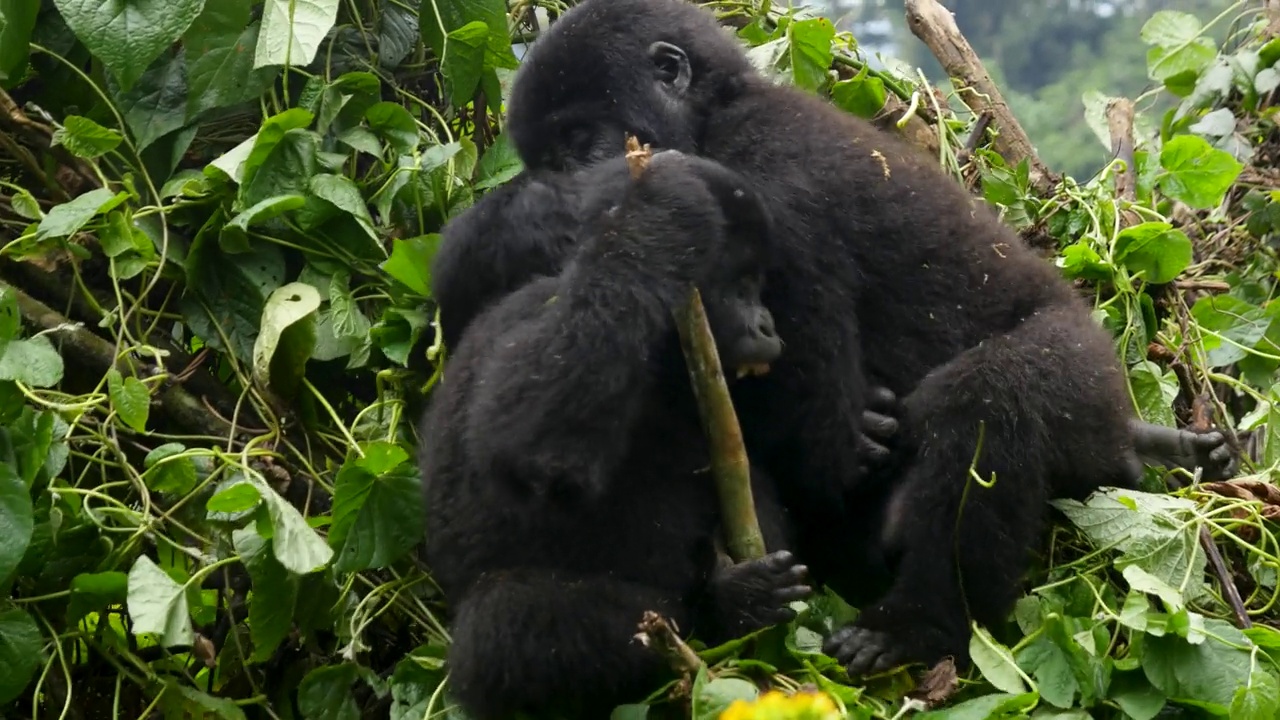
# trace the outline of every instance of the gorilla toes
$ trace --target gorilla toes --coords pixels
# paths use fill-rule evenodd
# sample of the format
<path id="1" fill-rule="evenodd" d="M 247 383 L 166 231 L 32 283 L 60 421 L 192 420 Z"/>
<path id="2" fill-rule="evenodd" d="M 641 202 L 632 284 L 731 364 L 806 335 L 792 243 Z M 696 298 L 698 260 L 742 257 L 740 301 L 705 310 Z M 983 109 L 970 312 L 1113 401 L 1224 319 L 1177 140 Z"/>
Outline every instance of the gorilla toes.
<path id="1" fill-rule="evenodd" d="M 789 552 L 779 551 L 760 558 L 721 568 L 714 580 L 723 624 L 727 633 L 733 637 L 773 625 L 788 622 L 795 618 L 796 612 L 788 604 L 809 596 L 813 589 L 806 584 L 808 569 Z"/>
<path id="2" fill-rule="evenodd" d="M 886 633 L 855 625 L 849 625 L 835 632 L 826 642 L 823 649 L 824 653 L 835 658 L 844 666 L 850 678 L 857 678 L 885 671 L 902 663 L 900 652 L 894 645 L 890 636 Z"/>
<path id="3" fill-rule="evenodd" d="M 968 626 L 962 622 L 953 628 L 945 627 L 922 619 L 898 622 L 878 614 L 873 610 L 863 614 L 856 623 L 840 628 L 828 638 L 823 647 L 824 652 L 844 665 L 850 678 L 855 679 L 880 673 L 901 665 L 912 663 L 933 664 L 947 656 L 953 657 L 959 667 L 967 664 Z"/>

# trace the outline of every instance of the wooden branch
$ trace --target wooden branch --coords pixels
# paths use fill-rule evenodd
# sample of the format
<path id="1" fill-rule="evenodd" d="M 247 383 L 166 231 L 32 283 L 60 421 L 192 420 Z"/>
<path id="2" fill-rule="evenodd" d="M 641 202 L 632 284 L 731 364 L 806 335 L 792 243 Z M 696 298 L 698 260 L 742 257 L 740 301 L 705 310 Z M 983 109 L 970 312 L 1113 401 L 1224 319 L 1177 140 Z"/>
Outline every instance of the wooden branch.
<path id="1" fill-rule="evenodd" d="M 689 303 L 677 315 L 677 327 L 710 450 L 712 469 L 719 495 L 726 547 L 731 558 L 736 562 L 763 557 L 766 550 L 755 509 L 750 477 L 750 467 L 739 423 L 734 410 L 712 334 L 698 290 L 693 287 Z"/>
<path id="2" fill-rule="evenodd" d="M 680 676 L 696 675 L 698 671 L 703 665 L 701 658 L 680 638 L 674 622 L 652 611 L 645 611 L 634 638 L 643 645 L 661 654 L 667 661 L 669 666 Z"/>
<path id="3" fill-rule="evenodd" d="M 675 312 L 676 324 L 710 451 L 712 471 L 719 495 L 726 547 L 731 558 L 736 562 L 763 557 L 765 548 L 755 509 L 750 479 L 750 468 L 741 431 L 726 384 L 720 360 L 699 291 L 694 287 L 687 303 Z M 642 147 L 634 136 L 628 136 L 626 157 L 633 179 L 644 172 L 652 155 L 648 144 Z"/>
<path id="4" fill-rule="evenodd" d="M 1011 164 L 1028 161 L 1032 185 L 1043 194 L 1051 192 L 1057 180 L 1038 157 L 1026 132 L 1017 121 L 1000 92 L 971 46 L 961 33 L 951 13 L 936 0 L 905 0 L 907 23 L 912 32 L 925 43 L 947 72 L 962 99 L 971 110 L 977 114 L 990 113 L 998 130 L 994 148 Z"/>
<path id="5" fill-rule="evenodd" d="M 44 330 L 60 345 L 59 352 L 65 358 L 74 358 L 77 363 L 90 366 L 104 373 L 111 368 L 117 367 L 115 346 L 7 282 L 0 281 L 0 285 L 14 294 L 23 317 L 27 322 Z M 194 433 L 211 437 L 225 437 L 231 427 L 215 418 L 199 399 L 180 386 L 170 385 L 153 395 L 153 401 L 162 413 L 184 428 Z M 155 367 L 143 362 L 144 372 Z"/>
<path id="6" fill-rule="evenodd" d="M 1199 541 L 1209 560 L 1210 565 L 1222 588 L 1224 596 L 1236 619 L 1236 626 L 1241 629 L 1248 629 L 1252 627 L 1252 622 L 1240 596 L 1239 591 L 1226 565 L 1223 557 L 1207 527 L 1202 525 L 1199 534 Z"/>

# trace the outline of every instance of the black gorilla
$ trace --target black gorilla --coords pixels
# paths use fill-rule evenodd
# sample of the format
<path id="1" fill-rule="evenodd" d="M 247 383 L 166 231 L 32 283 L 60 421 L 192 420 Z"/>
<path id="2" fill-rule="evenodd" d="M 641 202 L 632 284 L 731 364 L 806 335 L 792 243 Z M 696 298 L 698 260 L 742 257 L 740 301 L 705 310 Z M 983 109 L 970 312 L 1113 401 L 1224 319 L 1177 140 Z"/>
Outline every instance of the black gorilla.
<path id="1" fill-rule="evenodd" d="M 856 625 L 840 630 L 827 645 L 856 676 L 907 660 L 932 661 L 950 653 L 965 661 L 970 618 L 989 625 L 1006 617 L 1051 496 L 1082 497 L 1100 485 L 1133 486 L 1140 466 L 1133 442 L 1123 377 L 1109 338 L 1053 268 L 1032 254 L 993 213 L 900 140 L 797 89 L 772 85 L 752 68 L 739 44 L 705 11 L 678 0 L 587 0 L 567 13 L 531 47 L 515 80 L 508 117 L 510 133 L 525 164 L 535 170 L 572 170 L 621 152 L 627 132 L 652 145 L 704 155 L 741 174 L 768 206 L 780 247 L 768 271 L 764 298 L 788 347 L 770 375 L 737 383 L 733 396 L 753 460 L 776 478 L 781 499 L 798 523 L 798 552 L 820 577 L 849 599 L 862 598 L 866 575 L 853 559 L 882 554 L 891 570 L 886 590 L 866 606 Z M 892 483 L 859 483 L 858 421 L 867 393 L 866 377 L 876 377 L 903 400 L 903 464 Z M 974 486 L 961 509 L 980 432 L 984 438 L 975 473 L 993 487 Z"/>
<path id="2" fill-rule="evenodd" d="M 439 330 L 448 349 L 455 348 L 469 325 L 483 309 L 536 278 L 558 275 L 579 246 L 584 220 L 615 204 L 632 181 L 625 163 L 599 161 L 573 172 L 524 171 L 505 184 L 489 192 L 442 228 L 442 243 L 431 265 L 431 294 L 439 309 Z M 878 467 L 890 457 L 885 442 L 897 432 L 897 420 L 889 415 L 897 399 L 885 387 L 872 390 L 859 421 L 857 440 L 861 474 Z"/>
<path id="3" fill-rule="evenodd" d="M 559 274 L 531 281 L 478 314 L 461 340 L 423 421 L 421 456 L 427 517 L 427 559 L 454 615 L 449 660 L 452 693 L 474 718 L 488 720 L 519 711 L 559 711 L 578 717 L 606 717 L 610 707 L 653 690 L 664 671 L 662 656 L 632 640 L 645 610 L 657 611 L 712 643 L 795 617 L 788 603 L 806 596 L 805 569 L 789 552 L 788 523 L 768 481 L 753 472 L 753 489 L 770 556 L 735 565 L 717 550 L 718 502 L 700 421 L 671 312 L 698 285 L 726 368 L 774 362 L 783 347 L 759 293 L 769 249 L 769 221 L 759 201 L 738 176 L 707 160 L 669 152 L 655 154 L 645 175 L 620 190 L 613 205 L 583 221 L 580 247 Z"/>

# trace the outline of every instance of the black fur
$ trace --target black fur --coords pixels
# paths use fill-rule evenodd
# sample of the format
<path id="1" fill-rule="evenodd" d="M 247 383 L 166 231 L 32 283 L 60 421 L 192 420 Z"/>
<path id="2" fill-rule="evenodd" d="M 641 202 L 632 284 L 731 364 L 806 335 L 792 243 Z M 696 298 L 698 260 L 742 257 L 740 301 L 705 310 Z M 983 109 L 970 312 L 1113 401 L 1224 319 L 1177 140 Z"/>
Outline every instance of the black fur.
<path id="1" fill-rule="evenodd" d="M 791 555 L 786 516 L 762 473 L 752 472 L 755 501 L 770 556 L 734 566 L 717 550 L 718 504 L 703 433 L 671 313 L 694 282 L 699 287 L 726 368 L 774 360 L 782 347 L 760 302 L 758 284 L 768 257 L 769 219 L 741 178 L 704 159 L 659 152 L 642 178 L 622 188 L 614 208 L 584 221 L 581 245 L 560 273 L 527 283 L 480 313 L 463 336 L 423 421 L 421 456 L 427 513 L 427 560 L 451 607 L 450 689 L 476 720 L 507 717 L 517 711 L 566 713 L 571 717 L 606 717 L 611 707 L 655 690 L 665 671 L 662 658 L 633 639 L 645 610 L 660 612 L 712 644 L 795 616 L 788 603 L 808 595 L 804 567 Z"/>
<path id="2" fill-rule="evenodd" d="M 764 302 L 774 313 L 788 349 L 769 375 L 736 385 L 733 394 L 752 458 L 778 480 L 780 497 L 800 524 L 799 555 L 850 600 L 870 599 L 856 625 L 839 632 L 828 646 L 857 675 L 909 660 L 930 662 L 950 653 L 965 663 L 970 619 L 990 625 L 1004 620 L 1018 594 L 1018 583 L 1053 496 L 1082 497 L 1101 484 L 1133 486 L 1136 467 L 1123 377 L 1109 337 L 1054 269 L 1032 254 L 993 213 L 897 138 L 796 89 L 772 85 L 753 70 L 738 43 L 705 11 L 678 0 L 587 0 L 564 15 L 530 50 L 517 74 L 508 116 L 510 132 L 526 165 L 535 169 L 569 169 L 609 148 L 620 155 L 626 131 L 657 147 L 695 151 L 741 173 L 769 207 L 782 249 L 768 273 Z M 867 391 L 864 374 L 878 378 L 903 400 L 902 436 L 907 461 L 889 487 L 859 484 L 858 421 Z M 881 556 L 886 564 L 885 587 L 871 585 L 856 559 Z M 986 435 L 975 473 L 995 486 L 983 489 L 968 478 L 981 425 Z"/>

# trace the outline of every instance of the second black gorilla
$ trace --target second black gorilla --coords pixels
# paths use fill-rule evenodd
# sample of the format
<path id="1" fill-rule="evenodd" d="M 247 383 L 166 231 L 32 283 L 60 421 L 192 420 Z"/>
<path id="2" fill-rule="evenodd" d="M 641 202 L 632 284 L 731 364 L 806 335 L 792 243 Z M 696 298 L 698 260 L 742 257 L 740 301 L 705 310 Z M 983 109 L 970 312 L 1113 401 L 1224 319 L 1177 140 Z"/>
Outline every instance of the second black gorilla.
<path id="1" fill-rule="evenodd" d="M 770 555 L 735 565 L 718 551 L 718 502 L 700 422 L 672 314 L 697 285 L 726 368 L 774 362 L 783 346 L 760 299 L 760 287 L 770 248 L 769 218 L 741 178 L 707 160 L 659 152 L 639 181 L 631 181 L 621 160 L 613 166 L 626 180 L 602 209 L 581 219 L 581 245 L 558 273 L 534 280 L 486 307 L 462 336 L 423 422 L 421 456 L 427 512 L 427 559 L 451 609 L 450 690 L 473 718 L 496 720 L 520 711 L 567 713 L 569 717 L 606 717 L 613 705 L 653 690 L 664 673 L 664 658 L 631 638 L 646 611 L 659 612 L 713 644 L 795 616 L 787 603 L 806 597 L 805 570 L 789 551 L 789 524 L 769 482 L 753 468 L 751 483 Z"/>

